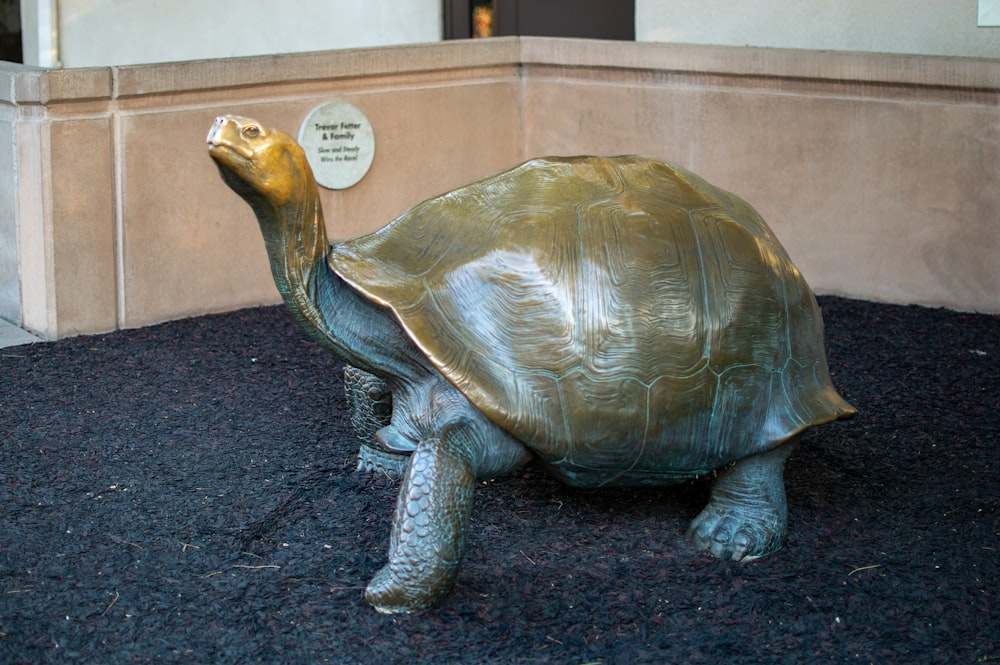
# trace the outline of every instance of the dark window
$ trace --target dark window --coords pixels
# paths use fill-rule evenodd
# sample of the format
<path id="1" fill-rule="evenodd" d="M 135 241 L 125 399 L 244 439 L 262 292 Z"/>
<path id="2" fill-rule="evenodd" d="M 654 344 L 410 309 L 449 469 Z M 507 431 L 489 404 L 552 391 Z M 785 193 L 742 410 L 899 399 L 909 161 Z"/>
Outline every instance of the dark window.
<path id="1" fill-rule="evenodd" d="M 19 0 L 0 0 L 0 60 L 19 63 L 23 62 L 22 51 L 20 13 L 20 5 Z"/>
<path id="2" fill-rule="evenodd" d="M 635 40 L 634 22 L 635 8 L 634 0 L 445 0 L 445 39 L 456 39 L 474 37 L 519 35 L 573 37 L 621 40 Z"/>

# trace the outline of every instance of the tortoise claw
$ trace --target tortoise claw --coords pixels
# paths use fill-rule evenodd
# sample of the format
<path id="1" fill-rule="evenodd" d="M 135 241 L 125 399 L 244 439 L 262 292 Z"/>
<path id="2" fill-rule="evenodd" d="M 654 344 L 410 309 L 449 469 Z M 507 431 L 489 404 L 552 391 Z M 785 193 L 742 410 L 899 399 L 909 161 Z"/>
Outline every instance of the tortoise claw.
<path id="1" fill-rule="evenodd" d="M 718 558 L 736 561 L 748 561 L 765 556 L 779 549 L 785 537 L 785 530 L 777 526 L 777 519 L 766 519 L 759 522 L 753 519 L 741 520 L 719 515 L 711 510 L 707 516 L 704 511 L 693 522 L 687 536 L 696 549 L 703 550 Z"/>

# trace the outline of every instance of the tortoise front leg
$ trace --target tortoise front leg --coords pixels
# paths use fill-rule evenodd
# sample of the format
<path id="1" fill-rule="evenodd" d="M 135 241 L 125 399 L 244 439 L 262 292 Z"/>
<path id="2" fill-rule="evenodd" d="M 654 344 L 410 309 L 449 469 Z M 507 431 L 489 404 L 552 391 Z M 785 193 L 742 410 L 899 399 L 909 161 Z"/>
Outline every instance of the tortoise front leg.
<path id="1" fill-rule="evenodd" d="M 467 435 L 466 428 L 458 426 L 441 433 L 439 437 L 425 439 L 419 442 L 412 456 L 397 502 L 390 541 L 389 562 L 375 576 L 366 588 L 366 600 L 381 613 L 418 612 L 428 608 L 451 590 L 464 551 L 466 531 L 474 499 L 475 477 L 470 454 L 462 439 Z"/>

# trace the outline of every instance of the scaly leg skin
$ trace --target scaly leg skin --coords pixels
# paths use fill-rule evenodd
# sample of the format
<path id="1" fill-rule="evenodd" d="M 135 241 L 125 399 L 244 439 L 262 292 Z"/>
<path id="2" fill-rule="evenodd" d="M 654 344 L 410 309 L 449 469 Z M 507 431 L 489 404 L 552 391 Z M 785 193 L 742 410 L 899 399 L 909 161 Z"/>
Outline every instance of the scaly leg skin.
<path id="1" fill-rule="evenodd" d="M 388 450 L 379 445 L 376 436 L 377 431 L 390 424 L 392 409 L 392 395 L 386 382 L 379 378 L 359 368 L 348 365 L 344 367 L 344 386 L 352 425 L 361 443 L 358 458 L 358 470 L 364 472 L 380 472 L 392 478 L 401 478 L 409 461 L 409 455 Z"/>
<path id="2" fill-rule="evenodd" d="M 346 365 L 344 369 L 344 388 L 350 415 L 351 424 L 360 440 L 364 443 L 370 444 L 374 442 L 375 433 L 390 422 L 392 411 L 392 395 L 385 381 L 357 367 Z"/>
<path id="3" fill-rule="evenodd" d="M 695 549 L 706 550 L 718 558 L 746 561 L 768 555 L 781 547 L 787 534 L 787 505 L 783 477 L 784 463 L 797 446 L 794 440 L 767 452 L 743 459 L 721 472 L 713 484 L 709 503 L 692 522 L 687 536 Z"/>
<path id="4" fill-rule="evenodd" d="M 366 600 L 381 613 L 405 613 L 424 611 L 451 590 L 464 550 L 466 531 L 474 498 L 475 476 L 472 463 L 466 448 L 447 439 L 461 437 L 453 427 L 450 432 L 442 432 L 441 437 L 422 440 L 414 452 L 398 497 L 390 540 L 389 561 L 375 576 L 366 588 Z"/>

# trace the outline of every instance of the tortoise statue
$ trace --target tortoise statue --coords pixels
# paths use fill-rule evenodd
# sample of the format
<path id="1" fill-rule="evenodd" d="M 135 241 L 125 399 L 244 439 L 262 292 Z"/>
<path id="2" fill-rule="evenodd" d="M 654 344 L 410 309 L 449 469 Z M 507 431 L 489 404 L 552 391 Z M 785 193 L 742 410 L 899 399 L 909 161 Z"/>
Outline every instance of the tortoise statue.
<path id="1" fill-rule="evenodd" d="M 289 309 L 315 340 L 376 384 L 375 402 L 391 397 L 391 412 L 369 418 L 380 425 L 371 445 L 388 454 L 408 454 L 392 526 L 387 562 L 366 587 L 366 600 L 383 613 L 424 611 L 449 592 L 462 557 L 476 479 L 509 472 L 533 460 L 567 484 L 583 487 L 672 484 L 717 471 L 707 505 L 694 519 L 687 534 L 694 547 L 734 561 L 761 557 L 779 549 L 788 531 L 783 465 L 806 428 L 853 416 L 855 410 L 833 389 L 825 356 L 822 319 L 814 295 L 765 222 L 747 203 L 675 165 L 639 156 L 536 159 L 418 204 L 375 233 L 329 245 L 317 187 L 303 151 L 289 135 L 243 116 L 219 116 L 208 136 L 209 151 L 226 183 L 252 206 L 264 236 L 275 281 Z"/>

